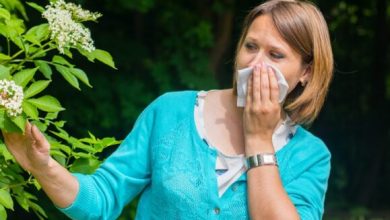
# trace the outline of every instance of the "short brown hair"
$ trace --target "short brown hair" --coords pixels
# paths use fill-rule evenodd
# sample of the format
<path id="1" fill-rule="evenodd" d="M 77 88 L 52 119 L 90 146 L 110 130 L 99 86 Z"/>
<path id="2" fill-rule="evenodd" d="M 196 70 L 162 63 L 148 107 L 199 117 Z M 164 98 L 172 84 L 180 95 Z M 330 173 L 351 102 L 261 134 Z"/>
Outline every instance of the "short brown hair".
<path id="1" fill-rule="evenodd" d="M 333 73 L 333 56 L 327 24 L 322 14 L 316 6 L 312 3 L 307 1 L 289 0 L 271 0 L 259 5 L 251 10 L 245 19 L 241 36 L 236 49 L 235 73 L 234 76 L 233 89 L 236 95 L 237 54 L 242 47 L 250 26 L 257 17 L 265 14 L 271 17 L 276 28 L 284 40 L 297 52 L 301 55 L 303 64 L 308 66 L 311 71 L 311 76 L 305 87 L 298 84 L 294 90 L 289 93 L 284 104 L 283 108 L 289 115 L 294 123 L 307 125 L 313 122 L 318 115 L 324 103 L 325 99 Z"/>

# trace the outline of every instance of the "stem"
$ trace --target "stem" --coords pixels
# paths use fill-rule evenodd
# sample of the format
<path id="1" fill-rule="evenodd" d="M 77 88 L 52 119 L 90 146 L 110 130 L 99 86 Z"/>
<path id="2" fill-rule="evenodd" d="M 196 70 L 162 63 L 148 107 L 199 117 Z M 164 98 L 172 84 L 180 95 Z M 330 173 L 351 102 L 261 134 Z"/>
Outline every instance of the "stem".
<path id="1" fill-rule="evenodd" d="M 47 46 L 50 46 L 50 43 L 53 41 L 48 41 L 48 42 L 42 45 L 40 49 L 42 50 L 39 50 L 34 54 L 30 57 L 29 58 L 33 58 L 40 54 L 42 52 L 47 52 L 55 48 L 50 47 L 47 49 L 43 49 Z M 28 58 L 27 56 L 25 57 Z"/>
<path id="2" fill-rule="evenodd" d="M 27 62 L 31 62 L 35 57 L 43 53 L 45 53 L 56 48 L 50 47 L 50 45 L 52 41 L 48 41 L 48 42 L 42 45 L 37 52 L 36 52 L 31 56 L 29 58 L 28 54 L 25 55 L 25 59 L 20 59 L 16 61 L 20 61 L 20 62 L 15 68 L 15 70 L 18 70 L 23 64 Z M 26 50 L 22 50 L 17 53 L 18 56 L 21 53 L 26 52 Z M 48 46 L 49 46 L 49 48 L 46 49 L 44 48 Z M 13 57 L 13 58 L 15 57 L 16 53 Z M 11 60 L 10 62 L 12 62 Z"/>
<path id="3" fill-rule="evenodd" d="M 34 60 L 17 59 L 14 60 L 9 63 L 15 63 L 22 62 L 26 63 L 27 62 L 34 62 Z M 62 64 L 55 63 L 50 61 L 42 60 L 40 61 L 45 62 L 52 65 L 60 65 Z"/>
<path id="4" fill-rule="evenodd" d="M 25 185 L 33 183 L 31 179 L 30 178 L 27 180 L 19 183 L 8 185 L 6 186 L 1 188 L 0 190 L 4 190 L 8 188 L 9 189 L 16 187 Z"/>
<path id="5" fill-rule="evenodd" d="M 33 55 L 34 56 L 32 56 L 28 58 L 32 59 L 41 54 L 42 53 L 45 53 L 50 51 L 54 49 L 56 49 L 51 47 L 42 51 L 38 51 L 41 52 L 41 53 L 38 53 L 38 52 Z"/>
<path id="6" fill-rule="evenodd" d="M 15 69 L 16 70 L 25 63 L 28 62 L 33 62 L 33 58 L 34 58 L 38 55 L 39 55 L 38 51 L 37 53 L 30 57 L 26 57 L 26 59 L 22 60 L 21 61 Z M 44 53 L 54 49 L 56 48 L 49 48 L 47 49 L 39 52 L 43 52 Z"/>
<path id="7" fill-rule="evenodd" d="M 11 52 L 10 49 L 10 41 L 8 37 L 7 38 L 7 48 L 8 52 L 7 50 L 8 56 L 9 56 Z"/>
<path id="8" fill-rule="evenodd" d="M 19 51 L 12 56 L 11 59 L 12 61 L 14 59 L 22 53 L 25 51 L 21 50 Z"/>

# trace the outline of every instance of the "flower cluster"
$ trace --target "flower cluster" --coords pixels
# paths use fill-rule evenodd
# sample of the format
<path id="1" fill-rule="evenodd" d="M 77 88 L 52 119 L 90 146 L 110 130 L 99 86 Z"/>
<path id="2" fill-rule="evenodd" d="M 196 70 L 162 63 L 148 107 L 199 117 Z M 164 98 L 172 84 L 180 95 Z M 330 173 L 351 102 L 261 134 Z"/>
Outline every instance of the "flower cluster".
<path id="1" fill-rule="evenodd" d="M 4 80 L 0 80 L 0 106 L 4 107 L 9 116 L 16 116 L 22 113 L 22 103 L 24 96 L 22 87 L 15 84 L 14 81 L 11 81 L 3 79 Z"/>
<path id="2" fill-rule="evenodd" d="M 49 24 L 49 28 L 51 32 L 50 38 L 56 42 L 60 53 L 65 54 L 64 49 L 71 47 L 80 47 L 85 50 L 89 52 L 95 50 L 94 43 L 91 37 L 90 30 L 83 26 L 81 22 L 86 21 L 96 21 L 102 15 L 99 13 L 93 13 L 87 10 L 82 9 L 81 7 L 72 3 L 66 3 L 62 0 L 57 1 L 53 2 L 52 1 L 50 5 L 46 6 L 46 10 L 43 12 L 42 16 L 47 19 Z"/>

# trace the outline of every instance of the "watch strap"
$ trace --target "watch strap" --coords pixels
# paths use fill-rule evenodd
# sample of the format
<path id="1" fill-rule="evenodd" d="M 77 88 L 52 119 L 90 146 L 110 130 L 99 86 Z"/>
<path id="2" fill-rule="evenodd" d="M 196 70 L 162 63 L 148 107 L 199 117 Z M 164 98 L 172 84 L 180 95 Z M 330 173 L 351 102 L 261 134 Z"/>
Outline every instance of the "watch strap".
<path id="1" fill-rule="evenodd" d="M 249 169 L 260 166 L 269 165 L 273 165 L 278 166 L 277 159 L 275 155 L 276 154 L 270 153 L 260 153 L 262 154 L 258 154 L 247 157 L 246 162 L 247 160 L 247 168 Z"/>

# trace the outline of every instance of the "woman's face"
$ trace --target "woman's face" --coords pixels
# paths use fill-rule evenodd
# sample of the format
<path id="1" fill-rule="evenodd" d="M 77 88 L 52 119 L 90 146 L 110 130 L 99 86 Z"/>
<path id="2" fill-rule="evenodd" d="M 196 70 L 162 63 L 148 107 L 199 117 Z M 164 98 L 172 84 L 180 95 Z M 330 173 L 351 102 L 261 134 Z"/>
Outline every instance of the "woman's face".
<path id="1" fill-rule="evenodd" d="M 279 68 L 288 82 L 289 88 L 288 92 L 292 91 L 299 82 L 307 82 L 309 75 L 309 70 L 302 65 L 302 60 L 301 55 L 294 51 L 281 36 L 274 25 L 272 19 L 269 15 L 261 15 L 255 19 L 249 28 L 246 37 L 242 46 L 239 50 L 237 58 L 237 68 L 240 69 L 253 66 L 257 64 L 261 64 L 262 62 L 270 64 Z"/>

